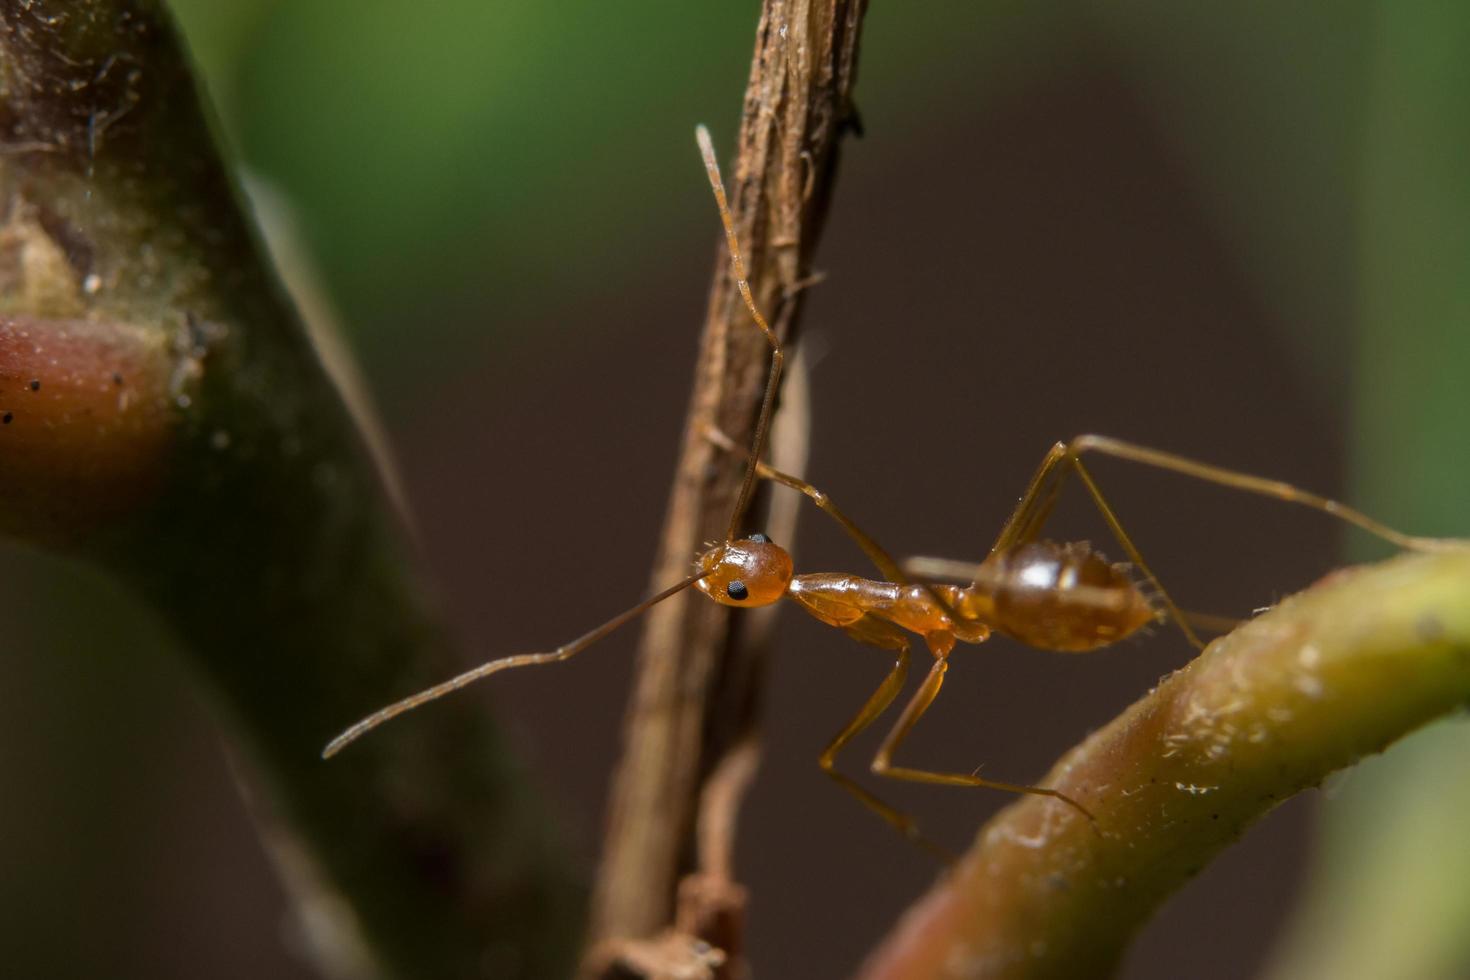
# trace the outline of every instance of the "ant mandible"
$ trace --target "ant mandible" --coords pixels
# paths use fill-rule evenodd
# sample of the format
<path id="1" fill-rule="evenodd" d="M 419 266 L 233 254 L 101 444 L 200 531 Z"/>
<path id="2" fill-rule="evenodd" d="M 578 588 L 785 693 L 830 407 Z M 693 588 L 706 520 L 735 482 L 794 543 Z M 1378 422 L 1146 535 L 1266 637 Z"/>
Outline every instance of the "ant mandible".
<path id="1" fill-rule="evenodd" d="M 928 674 L 881 743 L 869 767 L 878 775 L 915 782 L 984 788 L 1053 797 L 1092 821 L 1092 814 L 1080 801 L 1047 787 L 1000 782 L 969 773 L 941 772 L 894 764 L 894 755 L 938 695 L 956 642 L 981 643 L 996 631 L 1039 649 L 1081 653 L 1116 643 L 1156 620 L 1171 619 L 1195 648 L 1204 647 L 1193 628 L 1139 553 L 1081 459 L 1086 453 L 1105 455 L 1319 510 L 1403 548 L 1428 551 L 1457 546 L 1454 542 L 1402 534 L 1341 503 L 1279 481 L 1260 478 L 1104 436 L 1084 434 L 1050 449 L 984 560 L 975 565 L 918 557 L 899 564 L 816 487 L 762 462 L 784 357 L 780 342 L 754 301 L 708 130 L 699 125 L 696 135 L 724 228 L 736 285 L 752 318 L 771 349 L 770 369 L 743 480 L 724 540 L 700 554 L 691 575 L 557 649 L 495 659 L 381 709 L 350 726 L 323 749 L 324 759 L 394 717 L 502 670 L 568 660 L 650 608 L 692 586 L 721 605 L 744 608 L 767 606 L 786 596 L 821 622 L 837 627 L 861 643 L 892 651 L 897 656 L 885 679 L 817 758 L 821 768 L 856 798 L 910 838 L 925 843 L 911 820 L 835 769 L 838 752 L 886 711 L 903 687 L 910 664 L 911 633 L 920 636 L 934 658 Z M 844 573 L 795 573 L 789 553 L 762 534 L 736 537 L 757 477 L 800 491 L 837 522 L 880 571 L 881 581 Z M 1076 475 L 1132 565 L 1111 563 L 1087 542 L 1059 543 L 1039 538 L 1066 478 Z M 722 432 L 710 431 L 707 438 L 727 452 L 738 449 Z M 1130 571 L 1134 568 L 1153 591 L 1146 595 Z M 944 584 L 945 578 L 970 579 L 970 585 Z"/>

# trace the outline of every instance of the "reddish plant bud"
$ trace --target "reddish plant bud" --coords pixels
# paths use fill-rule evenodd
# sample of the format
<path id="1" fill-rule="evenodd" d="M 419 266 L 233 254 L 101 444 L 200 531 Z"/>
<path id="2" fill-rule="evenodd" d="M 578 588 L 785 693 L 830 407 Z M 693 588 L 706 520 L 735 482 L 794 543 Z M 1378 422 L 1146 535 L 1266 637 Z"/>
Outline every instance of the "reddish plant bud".
<path id="1" fill-rule="evenodd" d="M 172 359 L 162 332 L 127 325 L 0 316 L 0 533 L 50 544 L 73 542 L 137 506 L 158 483 L 162 458 L 174 428 L 175 416 L 168 397 Z"/>

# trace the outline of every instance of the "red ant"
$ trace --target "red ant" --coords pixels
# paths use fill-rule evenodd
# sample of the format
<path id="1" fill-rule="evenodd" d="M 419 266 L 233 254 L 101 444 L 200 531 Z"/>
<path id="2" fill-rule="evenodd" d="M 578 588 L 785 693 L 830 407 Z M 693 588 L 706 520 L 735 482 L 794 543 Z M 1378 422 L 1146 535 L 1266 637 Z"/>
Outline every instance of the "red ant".
<path id="1" fill-rule="evenodd" d="M 859 642 L 896 652 L 896 660 L 885 679 L 818 757 L 820 768 L 901 832 L 922 842 L 912 822 L 835 769 L 837 753 L 888 708 L 906 681 L 913 633 L 922 637 L 934 660 L 926 677 L 878 748 L 870 767 L 875 774 L 915 782 L 987 788 L 1053 797 L 1092 819 L 1081 803 L 1051 788 L 1001 782 L 966 773 L 940 772 L 894 764 L 893 756 L 938 695 L 956 642 L 981 643 L 996 631 L 1039 649 L 1081 653 L 1116 643 L 1150 623 L 1170 618 L 1196 648 L 1204 647 L 1188 620 L 1146 564 L 1081 459 L 1087 453 L 1111 456 L 1263 496 L 1312 507 L 1365 530 L 1403 549 L 1441 550 L 1459 543 L 1404 535 L 1343 504 L 1278 481 L 1256 477 L 1104 436 L 1083 435 L 1051 447 L 984 561 L 974 565 L 920 557 L 899 564 L 813 485 L 762 463 L 784 358 L 782 346 L 753 300 L 724 187 L 707 130 L 701 125 L 696 134 L 723 225 L 736 284 L 753 320 L 771 348 L 771 365 L 744 478 L 725 539 L 698 556 L 693 574 L 572 641 L 549 652 L 522 654 L 494 660 L 383 708 L 350 726 L 327 745 L 322 757 L 330 757 L 364 733 L 409 710 L 503 670 L 569 659 L 652 607 L 692 586 L 721 605 L 745 608 L 767 606 L 787 596 L 820 621 L 839 628 Z M 757 476 L 800 491 L 837 522 L 879 569 L 881 581 L 844 573 L 795 573 L 789 553 L 762 534 L 736 537 Z M 1039 538 L 1067 476 L 1079 479 L 1132 565 L 1114 564 L 1086 542 L 1059 543 Z M 710 432 L 711 441 L 730 452 L 737 449 L 722 433 Z M 1134 568 L 1154 591 L 1147 596 L 1129 572 Z M 971 581 L 967 586 L 941 583 L 946 578 Z"/>

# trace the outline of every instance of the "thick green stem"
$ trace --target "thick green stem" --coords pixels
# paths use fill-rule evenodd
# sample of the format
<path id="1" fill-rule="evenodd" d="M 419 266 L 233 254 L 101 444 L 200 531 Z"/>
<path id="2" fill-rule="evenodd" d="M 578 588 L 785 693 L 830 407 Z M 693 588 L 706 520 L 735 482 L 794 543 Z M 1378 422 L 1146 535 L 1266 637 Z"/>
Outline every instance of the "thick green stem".
<path id="1" fill-rule="evenodd" d="M 317 755 L 330 734 L 370 709 L 449 673 L 453 661 L 414 572 L 410 550 L 354 425 L 264 258 L 214 149 L 173 31 L 158 3 L 147 0 L 0 1 L 0 397 L 22 406 L 0 434 L 5 500 L 30 503 L 7 514 L 7 533 L 100 563 L 148 600 L 175 631 L 249 763 L 260 812 L 288 880 L 310 907 L 314 938 L 333 972 L 423 977 L 552 976 L 569 961 L 573 897 L 533 804 L 475 704 L 453 701 L 326 764 Z M 65 442 L 37 440 L 37 426 L 78 419 L 90 411 L 115 420 L 106 433 L 76 425 Z M 111 454 L 108 467 L 88 472 L 82 464 L 100 448 Z M 52 495 L 86 478 L 85 494 Z"/>

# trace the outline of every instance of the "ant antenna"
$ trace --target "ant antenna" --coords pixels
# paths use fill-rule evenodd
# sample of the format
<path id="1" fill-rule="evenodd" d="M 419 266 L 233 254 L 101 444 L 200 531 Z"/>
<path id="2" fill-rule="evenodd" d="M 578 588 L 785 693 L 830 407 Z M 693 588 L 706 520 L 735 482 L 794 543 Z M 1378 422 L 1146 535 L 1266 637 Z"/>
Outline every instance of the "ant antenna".
<path id="1" fill-rule="evenodd" d="M 725 190 L 709 133 L 703 124 L 696 127 L 696 137 L 724 227 L 737 287 L 752 317 L 771 348 L 771 364 L 761 409 L 751 445 L 747 470 L 731 518 L 726 540 L 731 541 L 735 539 L 756 480 L 758 464 L 766 443 L 784 358 L 783 350 L 774 332 L 756 306 L 750 288 Z"/>
<path id="2" fill-rule="evenodd" d="M 703 570 L 629 609 L 569 643 L 548 652 L 515 655 L 489 661 L 434 686 L 389 705 L 353 724 L 328 743 L 321 756 L 328 759 L 359 737 L 399 715 L 505 669 L 565 660 L 589 647 L 650 608 L 707 577 L 709 571 Z M 781 345 L 753 299 L 721 176 L 707 128 L 700 124 L 695 132 L 725 231 L 738 291 L 772 351 L 770 370 L 750 452 L 749 463 L 726 536 L 727 542 L 735 540 L 740 520 L 752 494 L 759 461 L 766 444 L 784 357 Z"/>
<path id="3" fill-rule="evenodd" d="M 327 759 L 364 734 L 405 712 L 460 689 L 482 678 L 505 669 L 565 660 L 602 639 L 655 605 L 687 588 L 706 576 L 707 572 L 702 571 L 625 611 L 580 637 L 549 652 L 514 655 L 487 662 L 448 680 L 382 708 L 352 725 L 330 741 L 322 752 L 322 758 Z"/>

